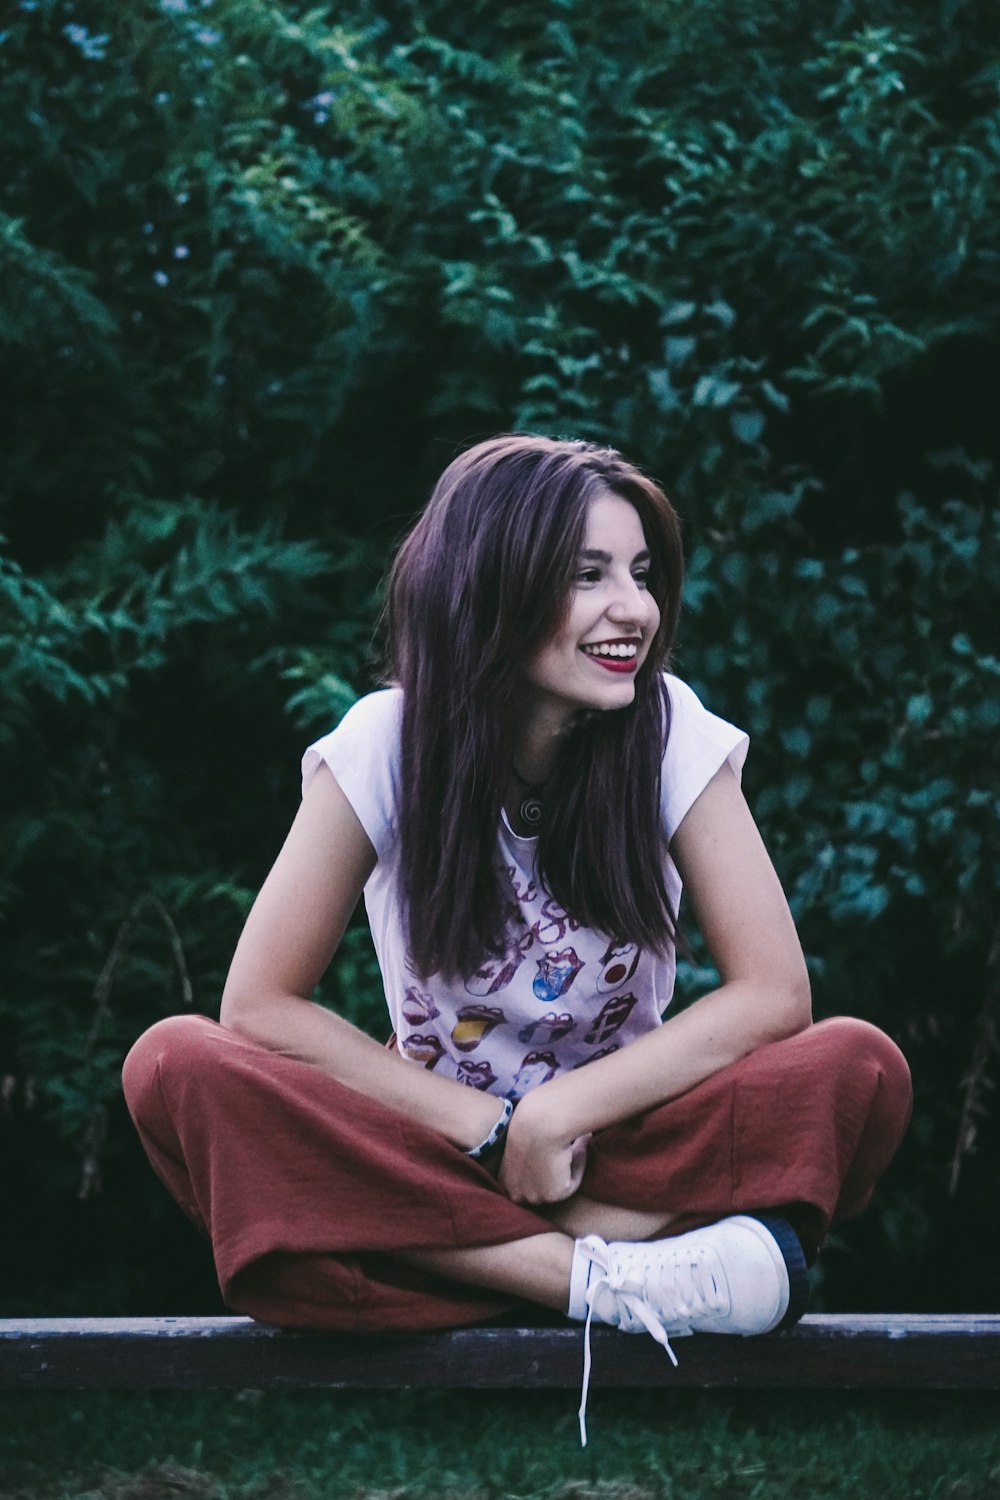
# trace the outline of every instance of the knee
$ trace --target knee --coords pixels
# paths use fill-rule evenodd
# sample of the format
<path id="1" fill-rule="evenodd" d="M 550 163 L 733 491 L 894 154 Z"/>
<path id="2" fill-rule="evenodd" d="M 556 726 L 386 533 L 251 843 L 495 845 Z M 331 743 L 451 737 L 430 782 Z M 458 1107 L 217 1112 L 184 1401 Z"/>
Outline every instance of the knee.
<path id="1" fill-rule="evenodd" d="M 125 1058 L 122 1073 L 123 1087 L 128 1108 L 135 1119 L 140 1119 L 147 1111 L 151 1098 L 160 1088 L 163 1074 L 181 1069 L 187 1075 L 200 1066 L 211 1046 L 213 1034 L 220 1029 L 216 1023 L 201 1015 L 179 1015 L 162 1019 L 140 1036 Z"/>
<path id="2" fill-rule="evenodd" d="M 872 1088 L 897 1110 L 908 1114 L 912 1100 L 912 1085 L 909 1067 L 900 1049 L 893 1040 L 876 1026 L 859 1018 L 836 1017 L 818 1023 L 812 1028 L 820 1045 L 829 1051 L 832 1065 L 842 1069 L 848 1077 L 866 1076 L 870 1081 Z"/>

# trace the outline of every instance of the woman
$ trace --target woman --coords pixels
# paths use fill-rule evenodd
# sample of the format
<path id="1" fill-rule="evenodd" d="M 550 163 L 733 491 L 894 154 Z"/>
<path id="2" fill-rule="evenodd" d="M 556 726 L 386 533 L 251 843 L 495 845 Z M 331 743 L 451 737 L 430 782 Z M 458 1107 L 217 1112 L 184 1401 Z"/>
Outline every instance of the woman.
<path id="1" fill-rule="evenodd" d="M 449 466 L 392 568 L 387 617 L 393 688 L 369 695 L 305 755 L 303 804 L 241 936 L 223 997 L 220 1025 L 196 1016 L 162 1021 L 135 1045 L 124 1070 L 128 1101 L 154 1166 L 187 1213 L 209 1234 L 229 1306 L 277 1324 L 351 1330 L 435 1328 L 491 1317 L 521 1299 L 658 1338 L 698 1331 L 755 1334 L 801 1314 L 805 1271 L 832 1221 L 861 1210 L 898 1144 L 909 1114 L 909 1072 L 895 1045 L 867 1023 L 842 1019 L 811 1026 L 808 976 L 786 902 L 739 787 L 747 736 L 705 710 L 687 686 L 665 673 L 679 609 L 683 565 L 677 517 L 659 488 L 611 449 L 515 434 L 477 445 Z M 395 1035 L 388 1050 L 310 998 L 364 889 Z M 672 990 L 680 882 L 722 979 L 719 988 L 661 1025 Z"/>

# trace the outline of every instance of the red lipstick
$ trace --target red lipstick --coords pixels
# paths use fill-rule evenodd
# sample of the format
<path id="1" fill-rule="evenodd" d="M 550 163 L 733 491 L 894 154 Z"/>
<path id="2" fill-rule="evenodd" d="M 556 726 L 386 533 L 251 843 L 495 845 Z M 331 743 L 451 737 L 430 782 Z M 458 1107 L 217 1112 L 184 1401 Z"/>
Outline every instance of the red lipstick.
<path id="1" fill-rule="evenodd" d="M 639 639 L 632 637 L 603 641 L 598 644 L 612 646 L 633 645 L 637 648 L 635 656 L 629 657 L 600 656 L 581 648 L 585 656 L 590 660 L 609 671 L 616 673 L 630 675 L 636 671 L 640 658 L 639 650 L 641 643 Z"/>
<path id="2" fill-rule="evenodd" d="M 621 674 L 632 674 L 637 670 L 638 662 L 638 656 L 631 658 L 617 658 L 592 656 L 588 653 L 584 653 L 592 662 L 608 671 Z"/>

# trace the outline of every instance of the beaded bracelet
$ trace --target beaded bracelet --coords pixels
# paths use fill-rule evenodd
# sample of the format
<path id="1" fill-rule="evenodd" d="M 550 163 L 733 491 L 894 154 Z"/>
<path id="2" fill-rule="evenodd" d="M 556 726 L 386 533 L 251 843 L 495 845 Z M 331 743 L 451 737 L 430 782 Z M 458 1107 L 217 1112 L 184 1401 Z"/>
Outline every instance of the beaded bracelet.
<path id="1" fill-rule="evenodd" d="M 469 1157 L 485 1166 L 498 1165 L 506 1143 L 507 1134 L 514 1108 L 513 1102 L 509 1099 L 503 1099 L 500 1115 L 489 1133 L 481 1143 L 465 1152 Z"/>

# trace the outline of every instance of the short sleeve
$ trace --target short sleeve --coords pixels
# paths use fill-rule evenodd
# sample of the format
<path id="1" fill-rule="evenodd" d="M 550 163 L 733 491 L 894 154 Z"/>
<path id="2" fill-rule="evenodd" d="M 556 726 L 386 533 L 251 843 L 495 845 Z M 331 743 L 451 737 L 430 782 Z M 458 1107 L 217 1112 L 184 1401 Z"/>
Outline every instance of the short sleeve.
<path id="1" fill-rule="evenodd" d="M 692 689 L 678 678 L 667 674 L 666 679 L 671 705 L 671 722 L 662 770 L 661 804 L 667 836 L 671 839 L 688 811 L 724 763 L 728 762 L 739 780 L 749 747 L 749 737 L 745 732 L 707 710 Z"/>
<path id="2" fill-rule="evenodd" d="M 396 838 L 401 735 L 402 693 L 400 689 L 386 689 L 363 697 L 352 707 L 333 731 L 310 746 L 305 752 L 302 763 L 302 783 L 303 793 L 321 764 L 327 764 L 358 817 L 380 860 L 385 858 Z"/>

